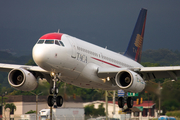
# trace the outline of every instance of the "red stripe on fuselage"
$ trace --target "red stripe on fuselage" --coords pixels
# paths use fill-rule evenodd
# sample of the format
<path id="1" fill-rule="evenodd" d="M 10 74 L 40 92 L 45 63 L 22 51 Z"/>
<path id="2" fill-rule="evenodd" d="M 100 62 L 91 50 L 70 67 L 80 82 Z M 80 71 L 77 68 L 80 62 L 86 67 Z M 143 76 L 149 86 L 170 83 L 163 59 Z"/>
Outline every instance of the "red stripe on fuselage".
<path id="1" fill-rule="evenodd" d="M 61 40 L 62 35 L 64 34 L 60 33 L 49 33 L 47 34 L 46 34 L 40 37 L 40 39 L 54 39 Z"/>
<path id="2" fill-rule="evenodd" d="M 122 68 L 121 67 L 113 64 L 99 59 L 92 57 L 90 57 L 96 60 L 107 64 L 118 68 Z"/>

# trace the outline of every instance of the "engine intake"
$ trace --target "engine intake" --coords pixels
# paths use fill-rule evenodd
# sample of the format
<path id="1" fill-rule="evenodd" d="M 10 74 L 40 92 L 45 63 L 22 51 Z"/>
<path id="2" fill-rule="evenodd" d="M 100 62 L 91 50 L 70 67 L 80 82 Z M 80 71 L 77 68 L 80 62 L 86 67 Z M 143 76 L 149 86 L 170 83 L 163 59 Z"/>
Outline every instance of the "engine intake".
<path id="1" fill-rule="evenodd" d="M 37 88 L 38 84 L 37 80 L 32 73 L 22 68 L 18 68 L 20 69 L 14 69 L 9 72 L 8 77 L 8 81 L 10 85 L 14 88 L 19 89 L 17 90 L 27 91 L 31 91 Z"/>
<path id="2" fill-rule="evenodd" d="M 128 92 L 141 92 L 145 87 L 145 83 L 141 76 L 138 74 L 132 71 L 128 70 L 124 70 L 119 72 L 116 74 L 115 80 L 117 85 L 122 89 Z"/>

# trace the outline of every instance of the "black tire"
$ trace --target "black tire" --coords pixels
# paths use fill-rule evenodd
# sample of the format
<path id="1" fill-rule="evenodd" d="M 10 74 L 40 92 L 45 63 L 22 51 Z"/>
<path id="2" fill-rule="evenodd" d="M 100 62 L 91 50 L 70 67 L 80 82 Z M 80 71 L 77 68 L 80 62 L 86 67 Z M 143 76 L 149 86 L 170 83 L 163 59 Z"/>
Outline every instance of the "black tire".
<path id="1" fill-rule="evenodd" d="M 51 87 L 49 91 L 50 94 L 53 94 L 53 87 Z"/>
<path id="2" fill-rule="evenodd" d="M 123 97 L 119 97 L 118 100 L 118 104 L 119 108 L 123 108 L 124 106 L 124 98 Z"/>
<path id="3" fill-rule="evenodd" d="M 55 94 L 57 95 L 59 91 L 58 87 L 55 87 Z"/>
<path id="4" fill-rule="evenodd" d="M 133 106 L 133 101 L 131 97 L 128 97 L 127 100 L 127 104 L 128 108 L 132 108 Z"/>
<path id="5" fill-rule="evenodd" d="M 60 107 L 63 105 L 63 97 L 61 96 L 57 96 L 56 101 L 57 106 Z"/>
<path id="6" fill-rule="evenodd" d="M 53 98 L 54 100 L 53 96 L 48 96 L 48 101 L 47 99 L 48 105 L 48 106 L 52 107 L 54 105 L 54 101 Z"/>

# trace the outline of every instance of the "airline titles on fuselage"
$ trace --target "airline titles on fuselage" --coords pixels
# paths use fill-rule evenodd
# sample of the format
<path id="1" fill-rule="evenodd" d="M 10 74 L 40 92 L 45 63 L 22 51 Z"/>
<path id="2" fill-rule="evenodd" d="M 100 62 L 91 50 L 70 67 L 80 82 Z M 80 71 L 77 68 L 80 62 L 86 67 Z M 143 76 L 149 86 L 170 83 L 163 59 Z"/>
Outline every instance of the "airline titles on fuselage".
<path id="1" fill-rule="evenodd" d="M 87 56 L 83 54 L 77 52 L 77 60 L 78 60 L 82 62 L 87 63 Z"/>

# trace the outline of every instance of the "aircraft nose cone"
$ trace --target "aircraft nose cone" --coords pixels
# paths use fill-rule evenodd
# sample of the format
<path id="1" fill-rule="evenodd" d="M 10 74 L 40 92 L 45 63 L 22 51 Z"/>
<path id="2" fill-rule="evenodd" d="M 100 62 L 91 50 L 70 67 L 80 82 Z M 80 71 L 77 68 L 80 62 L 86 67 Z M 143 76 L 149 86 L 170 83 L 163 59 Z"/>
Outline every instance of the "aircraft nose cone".
<path id="1" fill-rule="evenodd" d="M 35 45 L 33 48 L 32 55 L 34 60 L 37 65 L 41 67 L 45 66 L 46 62 L 47 64 L 48 57 L 48 53 L 47 48 L 43 47 L 44 46 Z"/>

